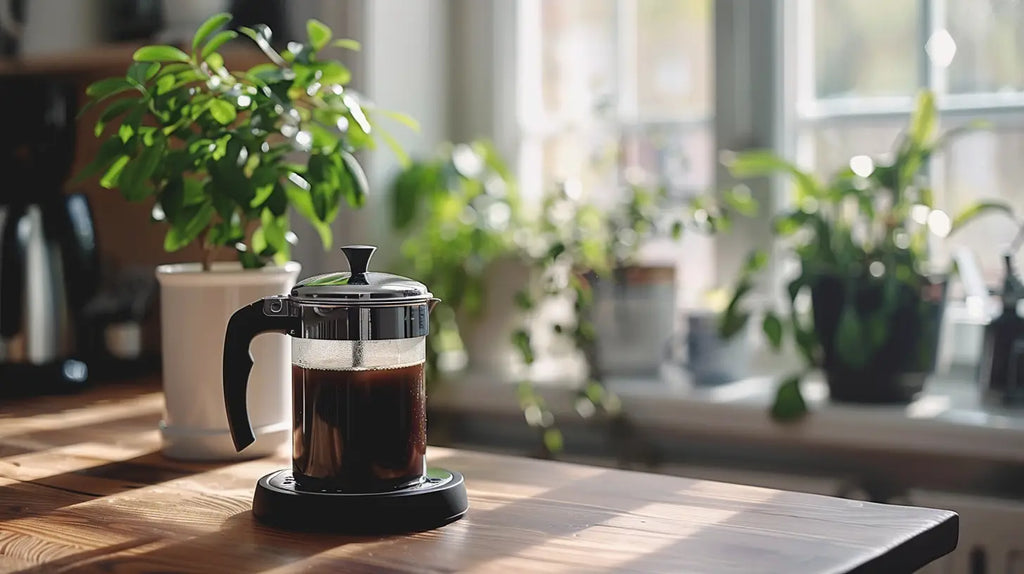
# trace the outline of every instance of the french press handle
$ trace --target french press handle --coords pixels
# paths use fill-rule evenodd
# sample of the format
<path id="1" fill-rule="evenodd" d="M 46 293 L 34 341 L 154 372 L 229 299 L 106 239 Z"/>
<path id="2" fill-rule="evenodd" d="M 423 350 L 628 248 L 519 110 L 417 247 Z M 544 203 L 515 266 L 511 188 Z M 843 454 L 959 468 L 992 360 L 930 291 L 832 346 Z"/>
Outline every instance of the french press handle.
<path id="1" fill-rule="evenodd" d="M 239 309 L 232 315 L 226 330 L 223 358 L 223 380 L 225 405 L 230 432 L 236 451 L 241 451 L 254 442 L 255 438 L 247 411 L 247 389 L 249 376 L 253 365 L 253 358 L 250 351 L 250 344 L 253 338 L 263 333 L 273 332 L 291 335 L 297 334 L 300 326 L 300 318 L 292 315 L 290 302 L 287 296 L 274 296 L 262 299 Z"/>

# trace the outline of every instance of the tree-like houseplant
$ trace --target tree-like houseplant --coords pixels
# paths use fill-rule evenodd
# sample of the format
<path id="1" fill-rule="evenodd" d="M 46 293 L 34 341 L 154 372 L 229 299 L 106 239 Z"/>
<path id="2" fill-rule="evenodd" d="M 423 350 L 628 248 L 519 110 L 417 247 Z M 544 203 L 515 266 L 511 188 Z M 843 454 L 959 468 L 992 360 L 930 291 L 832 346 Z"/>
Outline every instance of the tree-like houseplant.
<path id="1" fill-rule="evenodd" d="M 221 400 L 220 377 L 224 329 L 231 312 L 241 304 L 290 289 L 300 269 L 290 258 L 289 207 L 312 222 L 326 248 L 331 242 L 330 224 L 344 204 L 360 207 L 366 192 L 366 179 L 353 153 L 374 145 L 371 115 L 347 87 L 351 72 L 339 62 L 319 57 L 321 50 L 331 44 L 331 30 L 319 21 L 308 21 L 306 42 L 291 42 L 281 54 L 270 45 L 271 31 L 265 26 L 229 31 L 230 14 L 217 14 L 200 26 L 187 53 L 174 46 L 146 46 L 136 51 L 126 74 L 96 82 L 86 89 L 92 104 L 102 108 L 94 133 L 105 140 L 83 176 L 98 175 L 103 188 L 116 189 L 129 201 L 153 201 L 153 218 L 168 225 L 163 247 L 170 252 L 198 242 L 204 253 L 202 263 L 160 266 L 163 356 L 167 416 L 162 423 L 166 454 L 194 458 L 219 458 L 233 454 Z M 251 376 L 254 419 L 258 441 L 245 455 L 259 457 L 286 442 L 289 422 L 287 410 L 288 352 L 284 339 L 266 338 L 253 344 L 253 352 L 262 356 Z M 241 34 L 249 37 L 269 60 L 246 71 L 228 69 L 218 49 Z M 234 249 L 238 263 L 213 263 L 218 249 Z M 339 40 L 332 45 L 358 49 L 353 41 Z"/>
<path id="2" fill-rule="evenodd" d="M 742 178 L 782 173 L 792 179 L 796 187 L 795 207 L 774 219 L 773 230 L 780 243 L 775 252 L 797 260 L 800 272 L 788 280 L 785 309 L 765 313 L 762 327 L 775 350 L 789 337 L 802 356 L 806 366 L 780 384 L 772 412 L 777 419 L 795 419 L 807 410 L 798 384 L 805 373 L 816 368 L 822 368 L 833 400 L 863 402 L 907 402 L 917 395 L 934 366 L 949 269 L 935 266 L 931 253 L 935 243 L 987 211 L 1010 211 L 1003 203 L 975 203 L 953 218 L 934 207 L 933 194 L 925 174 L 929 159 L 963 128 L 936 135 L 936 112 L 932 93 L 920 93 L 915 109 L 890 158 L 858 156 L 826 181 L 769 152 L 757 151 L 737 154 L 725 160 L 733 175 Z M 771 253 L 755 249 L 735 286 L 733 298 L 723 318 L 722 331 L 734 331 L 748 319 L 743 301 L 753 288 L 755 275 L 764 267 Z"/>

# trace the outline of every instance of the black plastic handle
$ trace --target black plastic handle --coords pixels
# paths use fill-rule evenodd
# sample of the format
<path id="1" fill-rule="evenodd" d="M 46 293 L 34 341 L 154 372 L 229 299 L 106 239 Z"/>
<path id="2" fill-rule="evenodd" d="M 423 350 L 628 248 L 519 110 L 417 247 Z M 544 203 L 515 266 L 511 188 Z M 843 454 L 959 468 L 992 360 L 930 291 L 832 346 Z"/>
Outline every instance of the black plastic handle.
<path id="1" fill-rule="evenodd" d="M 366 245 L 349 245 L 341 248 L 349 263 L 350 275 L 349 284 L 360 285 L 366 285 L 367 281 L 365 276 L 369 262 L 377 247 Z"/>
<path id="2" fill-rule="evenodd" d="M 253 358 L 250 352 L 250 343 L 257 335 L 268 332 L 275 332 L 285 334 L 294 334 L 298 331 L 300 318 L 290 316 L 287 298 L 281 297 L 273 297 L 260 300 L 239 309 L 233 314 L 228 324 L 225 338 L 223 358 L 223 380 L 225 405 L 229 427 L 235 448 L 239 452 L 254 442 L 255 438 L 248 415 L 247 406 L 247 388 L 249 376 L 253 365 Z"/>

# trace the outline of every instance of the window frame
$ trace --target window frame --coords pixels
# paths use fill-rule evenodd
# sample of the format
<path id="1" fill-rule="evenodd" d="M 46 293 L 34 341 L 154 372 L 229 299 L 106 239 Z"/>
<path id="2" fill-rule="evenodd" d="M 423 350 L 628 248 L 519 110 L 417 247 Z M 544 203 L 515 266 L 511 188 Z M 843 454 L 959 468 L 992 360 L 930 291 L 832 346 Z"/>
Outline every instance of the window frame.
<path id="1" fill-rule="evenodd" d="M 796 85 L 792 87 L 793 98 L 788 99 L 785 151 L 801 165 L 814 165 L 813 149 L 800 140 L 803 133 L 817 129 L 842 125 L 846 123 L 904 121 L 913 110 L 914 94 L 900 97 L 846 97 L 819 99 L 815 97 L 813 16 L 814 0 L 794 0 L 786 11 L 785 24 L 796 30 L 782 65 L 793 69 Z M 936 109 L 940 123 L 962 124 L 977 120 L 992 120 L 995 130 L 1024 124 L 1024 92 L 1003 93 L 983 92 L 946 94 L 946 78 L 940 67 L 934 64 L 926 52 L 927 43 L 934 33 L 945 28 L 947 0 L 917 0 L 918 32 L 915 49 L 920 50 L 916 89 L 930 89 L 936 93 Z M 942 189 L 943 177 L 941 162 L 934 162 L 930 168 L 930 176 L 937 189 Z M 810 46 L 801 43 L 810 42 Z"/>
<path id="2" fill-rule="evenodd" d="M 513 33 L 496 34 L 496 61 L 499 70 L 515 70 L 514 79 L 504 78 L 505 83 L 498 91 L 503 94 L 499 107 L 506 111 L 499 118 L 499 149 L 513 158 L 521 188 L 527 197 L 538 196 L 544 191 L 543 150 L 545 142 L 554 136 L 579 131 L 605 134 L 621 143 L 624 137 L 634 134 L 666 133 L 682 138 L 704 131 L 714 140 L 714 113 L 685 116 L 643 116 L 638 112 L 635 82 L 621 82 L 623 76 L 636 76 L 636 0 L 613 0 L 617 10 L 615 36 L 616 48 L 615 84 L 624 90 L 617 92 L 613 115 L 607 118 L 588 118 L 581 121 L 546 114 L 539 84 L 542 80 L 541 67 L 541 0 L 518 0 L 514 2 L 496 3 L 495 21 L 500 29 L 500 22 L 515 22 Z M 678 190 L 682 196 L 706 190 L 694 184 Z M 510 103 L 509 94 L 530 93 L 533 98 L 522 98 Z M 617 185 L 622 183 L 622 170 L 616 169 Z M 514 108 L 514 114 L 507 113 Z"/>

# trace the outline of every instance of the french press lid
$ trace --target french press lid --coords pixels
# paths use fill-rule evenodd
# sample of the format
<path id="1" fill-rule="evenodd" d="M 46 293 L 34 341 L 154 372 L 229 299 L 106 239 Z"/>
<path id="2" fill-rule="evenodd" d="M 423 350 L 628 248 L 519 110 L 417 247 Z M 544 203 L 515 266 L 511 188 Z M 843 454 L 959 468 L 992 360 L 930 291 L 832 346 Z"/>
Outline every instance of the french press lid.
<path id="1" fill-rule="evenodd" d="M 340 248 L 347 258 L 350 270 L 346 272 L 336 272 L 310 277 L 298 282 L 291 292 L 292 299 L 302 302 L 325 304 L 366 305 L 372 306 L 389 305 L 401 305 L 431 301 L 433 296 L 424 284 L 409 278 L 387 273 L 368 271 L 368 264 L 377 247 L 367 245 L 351 245 Z"/>

